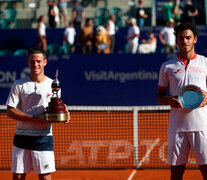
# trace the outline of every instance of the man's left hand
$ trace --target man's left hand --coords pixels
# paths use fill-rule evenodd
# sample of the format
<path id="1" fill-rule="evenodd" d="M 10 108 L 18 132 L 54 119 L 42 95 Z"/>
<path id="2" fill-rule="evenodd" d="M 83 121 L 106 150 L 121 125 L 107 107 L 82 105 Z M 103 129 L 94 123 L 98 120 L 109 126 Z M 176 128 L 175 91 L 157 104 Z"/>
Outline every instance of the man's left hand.
<path id="1" fill-rule="evenodd" d="M 204 93 L 204 98 L 202 102 L 199 107 L 200 108 L 205 106 L 206 104 L 207 106 L 207 92 L 202 89 L 203 95 Z"/>

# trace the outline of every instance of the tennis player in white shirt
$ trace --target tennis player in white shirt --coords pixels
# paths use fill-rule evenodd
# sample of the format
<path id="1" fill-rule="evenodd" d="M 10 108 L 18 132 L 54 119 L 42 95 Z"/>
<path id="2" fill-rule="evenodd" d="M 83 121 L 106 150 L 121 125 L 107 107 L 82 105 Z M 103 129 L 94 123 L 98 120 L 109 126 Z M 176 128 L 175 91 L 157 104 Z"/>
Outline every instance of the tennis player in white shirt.
<path id="1" fill-rule="evenodd" d="M 195 49 L 195 45 L 197 41 L 198 31 L 194 25 L 189 23 L 182 23 L 175 28 L 176 41 L 179 48 L 179 54 L 175 57 L 163 63 L 160 69 L 157 98 L 159 102 L 164 105 L 171 105 L 171 112 L 169 121 L 168 136 L 168 151 L 167 160 L 171 167 L 171 180 L 181 180 L 185 170 L 185 165 L 188 161 L 189 153 L 190 148 L 194 154 L 197 163 L 199 167 L 204 180 L 207 180 L 207 105 L 207 58 L 203 56 L 196 54 Z M 195 85 L 201 88 L 205 97 L 199 108 L 193 109 L 188 109 L 184 108 L 178 99 L 179 92 L 185 85 Z M 168 89 L 170 95 L 167 94 Z"/>
<path id="2" fill-rule="evenodd" d="M 33 167 L 34 173 L 38 174 L 40 180 L 51 180 L 51 172 L 55 172 L 55 164 L 53 146 L 52 124 L 45 121 L 45 110 L 52 95 L 51 85 L 53 80 L 48 77 L 44 74 L 44 67 L 46 66 L 47 62 L 45 51 L 39 48 L 33 48 L 29 50 L 27 62 L 31 72 L 29 76 L 15 81 L 12 87 L 6 103 L 7 107 L 7 115 L 11 118 L 17 121 L 17 126 L 13 142 L 12 163 L 11 169 L 13 173 L 13 179 L 18 180 L 24 180 L 26 177 L 26 173 L 27 175 Z M 68 123 L 70 119 L 69 111 L 66 123 Z"/>

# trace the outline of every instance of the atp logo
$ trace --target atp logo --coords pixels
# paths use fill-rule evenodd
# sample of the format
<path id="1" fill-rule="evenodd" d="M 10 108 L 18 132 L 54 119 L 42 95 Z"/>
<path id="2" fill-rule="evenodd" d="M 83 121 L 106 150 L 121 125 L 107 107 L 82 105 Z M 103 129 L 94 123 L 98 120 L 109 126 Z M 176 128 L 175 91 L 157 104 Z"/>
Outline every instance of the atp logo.
<path id="1" fill-rule="evenodd" d="M 27 67 L 23 69 L 20 75 L 21 78 L 27 77 L 30 73 L 30 71 L 29 67 Z"/>

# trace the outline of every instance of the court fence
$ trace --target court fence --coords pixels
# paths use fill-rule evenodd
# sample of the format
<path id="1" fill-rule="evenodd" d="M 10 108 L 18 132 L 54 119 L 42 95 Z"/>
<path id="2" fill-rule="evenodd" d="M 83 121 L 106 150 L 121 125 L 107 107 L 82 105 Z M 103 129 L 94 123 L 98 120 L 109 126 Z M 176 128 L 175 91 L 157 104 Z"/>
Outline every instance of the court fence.
<path id="1" fill-rule="evenodd" d="M 56 165 L 56 169 L 108 169 L 131 168 L 144 168 L 148 169 L 157 168 L 170 168 L 166 161 L 167 155 L 167 132 L 170 110 L 169 106 L 141 106 L 136 107 L 132 106 L 128 107 L 104 106 L 66 106 L 70 112 L 71 116 L 70 124 L 66 124 L 62 122 L 57 123 L 53 123 L 54 146 Z M 6 106 L 0 106 L 0 169 L 10 169 L 11 164 L 12 144 L 16 126 L 16 121 L 9 118 L 6 114 Z M 187 168 L 197 168 L 195 160 L 191 152 Z"/>

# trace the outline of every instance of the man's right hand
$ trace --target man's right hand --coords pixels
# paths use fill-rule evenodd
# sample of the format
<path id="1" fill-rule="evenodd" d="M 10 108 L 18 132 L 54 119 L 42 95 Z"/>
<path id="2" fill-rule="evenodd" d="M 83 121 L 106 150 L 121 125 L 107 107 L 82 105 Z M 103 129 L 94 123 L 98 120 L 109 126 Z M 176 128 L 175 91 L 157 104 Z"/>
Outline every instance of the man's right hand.
<path id="1" fill-rule="evenodd" d="M 183 107 L 178 98 L 178 96 L 174 96 L 170 98 L 169 101 L 169 105 L 174 108 L 183 108 Z"/>
<path id="2" fill-rule="evenodd" d="M 44 113 L 37 115 L 33 116 L 34 118 L 34 119 L 33 123 L 37 124 L 41 124 L 39 125 L 43 124 L 41 125 L 49 123 L 46 121 L 45 113 Z"/>

